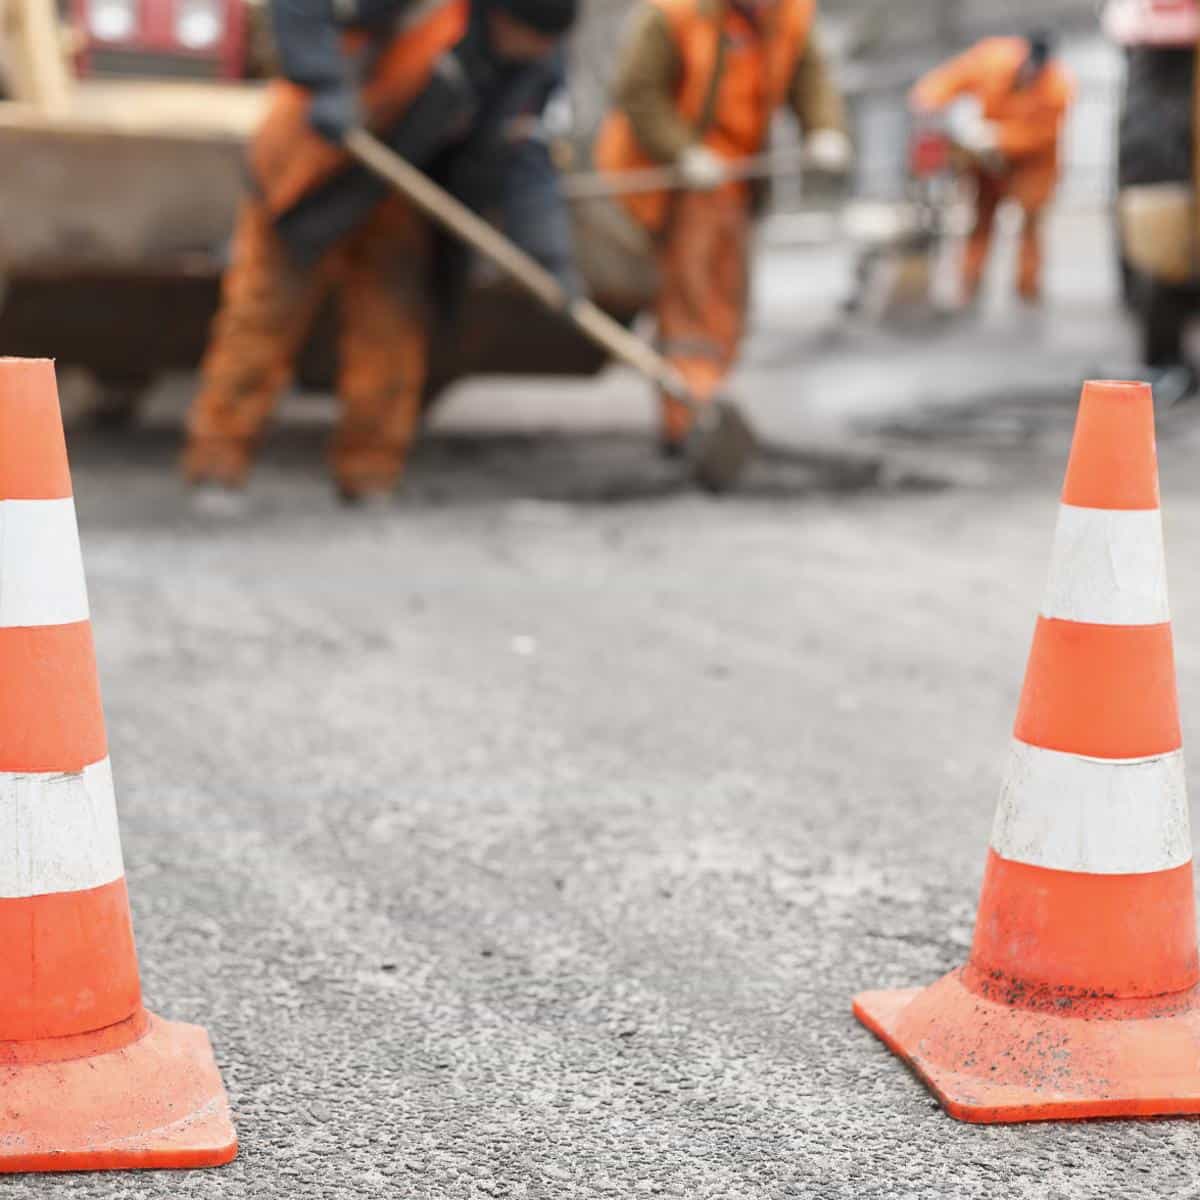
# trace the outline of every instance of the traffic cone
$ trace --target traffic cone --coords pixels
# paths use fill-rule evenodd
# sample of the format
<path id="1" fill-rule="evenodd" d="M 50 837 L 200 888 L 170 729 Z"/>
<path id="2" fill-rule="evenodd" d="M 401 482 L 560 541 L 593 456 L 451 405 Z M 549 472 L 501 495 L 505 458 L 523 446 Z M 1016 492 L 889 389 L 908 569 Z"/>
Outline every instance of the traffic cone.
<path id="1" fill-rule="evenodd" d="M 234 1157 L 237 1147 L 224 1089 L 204 1029 L 163 1021 L 143 1010 L 67 456 L 51 361 L 0 359 L 0 1172 L 221 1165 Z"/>
<path id="2" fill-rule="evenodd" d="M 972 949 L 967 963 L 928 988 L 863 993 L 854 1000 L 855 1015 L 915 1069 L 951 1115 L 971 1122 L 1200 1113 L 1200 1000 L 1190 838 L 1160 518 L 1151 390 L 1145 384 L 1094 382 L 1085 384 L 1063 494 L 1046 596 L 1034 636 L 1007 774 L 993 828 Z"/>

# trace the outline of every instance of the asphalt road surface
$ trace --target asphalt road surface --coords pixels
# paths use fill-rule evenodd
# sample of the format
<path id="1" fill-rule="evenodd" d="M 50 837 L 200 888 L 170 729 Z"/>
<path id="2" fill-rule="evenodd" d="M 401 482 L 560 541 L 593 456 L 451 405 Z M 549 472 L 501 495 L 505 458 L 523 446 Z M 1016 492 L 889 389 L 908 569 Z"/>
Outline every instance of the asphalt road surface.
<path id="1" fill-rule="evenodd" d="M 914 344 L 858 330 L 827 346 L 766 321 L 744 374 L 759 419 L 778 430 L 833 404 L 826 384 L 854 380 L 840 435 L 886 456 L 881 470 L 829 470 L 778 456 L 740 497 L 715 502 L 682 488 L 629 421 L 605 431 L 589 404 L 630 391 L 629 380 L 555 388 L 480 383 L 451 403 L 417 459 L 405 497 L 385 513 L 337 510 L 320 472 L 320 423 L 289 418 L 256 479 L 252 513 L 232 527 L 194 521 L 171 471 L 175 431 L 165 419 L 121 442 L 82 434 L 72 439 L 76 487 L 147 1001 L 159 1013 L 208 1027 L 233 1101 L 243 1151 L 234 1165 L 211 1172 L 8 1179 L 1 1197 L 410 1197 L 414 1200 L 668 1196 L 710 1200 L 894 1197 L 1155 1197 L 1200 1194 L 1200 1125 L 1188 1120 L 984 1129 L 955 1124 L 849 1013 L 857 989 L 933 981 L 967 953 L 986 843 L 1049 547 L 1076 388 L 1098 315 L 1065 302 L 1040 350 L 1004 320 Z M 1185 724 L 1200 702 L 1200 476 L 1200 418 L 1180 409 L 1164 423 L 1163 485 Z M 525 412 L 496 416 L 497 397 L 520 395 Z"/>

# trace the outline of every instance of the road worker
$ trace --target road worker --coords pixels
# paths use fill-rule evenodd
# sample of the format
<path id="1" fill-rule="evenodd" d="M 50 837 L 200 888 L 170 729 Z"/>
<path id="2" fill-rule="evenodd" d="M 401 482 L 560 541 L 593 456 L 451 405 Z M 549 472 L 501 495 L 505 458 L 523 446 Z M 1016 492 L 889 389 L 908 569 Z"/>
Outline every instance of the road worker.
<path id="1" fill-rule="evenodd" d="M 734 362 L 744 329 L 748 288 L 749 242 L 757 188 L 729 178 L 730 166 L 761 153 L 767 145 L 773 114 L 786 103 L 793 109 L 805 134 L 809 161 L 817 169 L 843 173 L 852 158 L 842 104 L 822 55 L 814 29 L 814 0 L 642 0 L 617 68 L 613 108 L 596 143 L 597 166 L 619 179 L 620 173 L 656 165 L 676 167 L 680 188 L 625 196 L 622 203 L 654 239 L 660 277 L 656 313 L 660 346 L 701 402 L 710 400 Z M 662 449 L 678 453 L 694 420 L 688 408 L 664 393 L 660 399 Z"/>
<path id="2" fill-rule="evenodd" d="M 989 38 L 921 78 L 911 94 L 911 107 L 918 116 L 936 112 L 965 97 L 975 101 L 963 120 L 953 123 L 952 136 L 966 154 L 975 188 L 975 221 L 967 243 L 963 271 L 964 296 L 968 305 L 977 299 L 986 263 L 997 209 L 1009 199 L 1023 210 L 1016 291 L 1025 303 L 1036 304 L 1041 299 L 1041 221 L 1058 181 L 1061 132 L 1075 89 L 1069 73 L 1054 57 L 1052 35 L 1038 30 L 1026 37 Z"/>
<path id="3" fill-rule="evenodd" d="M 339 296 L 340 415 L 330 462 L 341 497 L 351 503 L 388 495 L 402 473 L 420 414 L 434 283 L 434 238 L 426 219 L 352 160 L 342 144 L 349 131 L 364 125 L 421 169 L 440 171 L 465 201 L 511 221 L 531 207 L 542 212 L 530 250 L 564 277 L 573 275 L 566 211 L 537 120 L 562 87 L 561 39 L 575 18 L 576 0 L 351 0 L 330 6 L 327 0 L 273 0 L 272 13 L 283 76 L 272 88 L 264 119 L 249 149 L 253 190 L 239 216 L 220 306 L 202 368 L 202 384 L 190 413 L 183 469 L 212 509 L 235 508 L 263 431 L 323 297 L 332 290 Z"/>

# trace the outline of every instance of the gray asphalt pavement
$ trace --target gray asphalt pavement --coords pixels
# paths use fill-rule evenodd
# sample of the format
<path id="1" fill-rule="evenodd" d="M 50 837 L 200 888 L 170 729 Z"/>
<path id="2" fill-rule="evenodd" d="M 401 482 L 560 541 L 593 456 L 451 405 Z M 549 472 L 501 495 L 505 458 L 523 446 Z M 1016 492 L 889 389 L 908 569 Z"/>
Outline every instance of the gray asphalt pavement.
<path id="1" fill-rule="evenodd" d="M 386 513 L 338 511 L 320 474 L 318 424 L 290 420 L 256 479 L 254 510 L 240 527 L 197 523 L 171 471 L 175 432 L 160 423 L 121 443 L 80 434 L 72 439 L 76 486 L 147 1000 L 160 1014 L 207 1025 L 234 1104 L 243 1153 L 220 1172 L 7 1179 L 2 1197 L 410 1197 L 414 1200 L 668 1196 L 713 1200 L 892 1197 L 1152 1197 L 1200 1195 L 1200 1125 L 1187 1120 L 983 1129 L 955 1124 L 849 1014 L 855 990 L 931 981 L 966 955 L 989 827 L 1053 528 L 1076 379 L 1093 349 L 1060 337 L 1034 352 L 1005 326 L 949 334 L 920 351 L 864 331 L 823 350 L 766 321 L 745 373 L 759 417 L 784 432 L 842 370 L 859 372 L 852 417 L 899 460 L 919 449 L 923 473 L 844 478 L 783 459 L 763 469 L 745 495 L 717 502 L 680 489 L 629 421 L 605 432 L 588 404 L 628 389 L 627 381 L 533 389 L 505 433 L 478 434 L 514 386 L 483 383 L 452 401 L 417 459 L 405 498 Z M 1200 522 L 1199 420 L 1184 410 L 1167 419 L 1163 479 L 1184 714 L 1200 714 Z M 1076 332 L 1089 318 L 1064 304 L 1062 323 Z M 558 432 L 537 438 L 542 403 Z"/>

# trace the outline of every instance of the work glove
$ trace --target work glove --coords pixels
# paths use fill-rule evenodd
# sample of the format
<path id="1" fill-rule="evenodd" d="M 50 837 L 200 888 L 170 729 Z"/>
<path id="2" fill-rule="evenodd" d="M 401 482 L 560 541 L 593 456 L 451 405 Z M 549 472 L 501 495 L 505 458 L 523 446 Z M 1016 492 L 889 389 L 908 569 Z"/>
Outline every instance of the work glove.
<path id="1" fill-rule="evenodd" d="M 687 189 L 698 191 L 711 191 L 720 186 L 726 179 L 726 167 L 720 156 L 702 144 L 693 144 L 684 149 L 679 156 L 676 163 L 682 182 Z"/>
<path id="2" fill-rule="evenodd" d="M 963 122 L 952 134 L 958 144 L 987 171 L 993 173 L 1001 173 L 1006 169 L 1007 163 L 999 148 L 998 128 L 994 123 L 980 117 Z"/>
<path id="3" fill-rule="evenodd" d="M 319 90 L 313 95 L 309 116 L 310 124 L 321 137 L 336 145 L 340 145 L 352 130 L 361 126 L 364 120 L 363 113 L 357 90 L 351 86 L 341 86 Z"/>
<path id="4" fill-rule="evenodd" d="M 983 125 L 974 141 L 967 148 L 987 172 L 994 174 L 1001 174 L 1007 170 L 1008 164 L 998 145 L 998 133 L 995 125 L 989 122 Z"/>
<path id="5" fill-rule="evenodd" d="M 849 138 L 839 129 L 819 129 L 810 134 L 805 141 L 804 154 L 806 165 L 814 170 L 832 175 L 844 175 L 850 168 L 852 161 L 852 148 Z"/>

